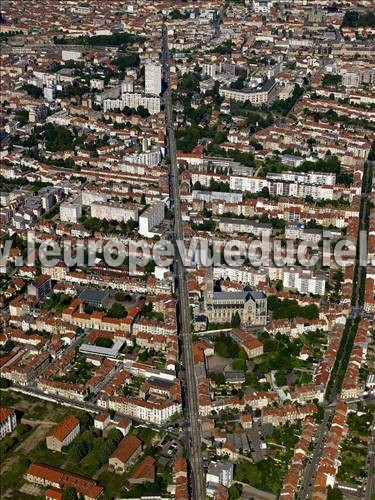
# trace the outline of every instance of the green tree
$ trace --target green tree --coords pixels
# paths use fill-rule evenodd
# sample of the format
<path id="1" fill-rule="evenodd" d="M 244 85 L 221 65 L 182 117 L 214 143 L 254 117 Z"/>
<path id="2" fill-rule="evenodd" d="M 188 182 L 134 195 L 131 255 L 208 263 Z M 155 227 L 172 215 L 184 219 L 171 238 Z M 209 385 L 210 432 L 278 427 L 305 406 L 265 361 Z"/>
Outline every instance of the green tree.
<path id="1" fill-rule="evenodd" d="M 325 74 L 322 80 L 322 85 L 325 86 L 336 86 L 340 84 L 342 80 L 342 79 L 341 75 L 329 74 L 330 73 L 326 74 Z"/>
<path id="2" fill-rule="evenodd" d="M 22 435 L 28 432 L 31 428 L 29 425 L 23 423 L 20 423 L 16 426 L 16 430 L 18 434 Z"/>
<path id="3" fill-rule="evenodd" d="M 81 429 L 82 430 L 88 429 L 92 427 L 93 426 L 94 420 L 91 414 L 87 412 L 83 412 L 79 417 Z"/>
<path id="4" fill-rule="evenodd" d="M 148 118 L 150 115 L 149 111 L 144 107 L 142 106 L 138 106 L 137 111 L 138 114 L 143 118 Z"/>
<path id="5" fill-rule="evenodd" d="M 10 387 L 11 383 L 9 380 L 3 377 L 0 377 L 0 389 L 5 389 L 9 387 Z"/>
<path id="6" fill-rule="evenodd" d="M 112 347 L 113 343 L 113 342 L 111 339 L 103 337 L 98 337 L 95 342 L 95 345 L 106 348 L 108 348 Z"/>
<path id="7" fill-rule="evenodd" d="M 229 489 L 229 499 L 232 500 L 238 500 L 241 496 L 243 487 L 239 484 L 233 484 Z"/>
<path id="8" fill-rule="evenodd" d="M 343 493 L 338 488 L 334 488 L 330 487 L 328 489 L 327 496 L 327 500 L 342 500 L 343 498 Z"/>
<path id="9" fill-rule="evenodd" d="M 74 441 L 73 442 L 70 446 L 68 452 L 68 456 L 70 460 L 76 463 L 78 463 L 85 457 L 89 450 L 84 440 L 79 438 Z"/>
<path id="10" fill-rule="evenodd" d="M 235 328 L 236 328 L 240 327 L 241 323 L 241 319 L 239 314 L 237 311 L 233 316 L 231 322 L 232 327 Z"/>
<path id="11" fill-rule="evenodd" d="M 124 318 L 127 316 L 127 312 L 123 305 L 119 303 L 115 302 L 111 307 L 108 312 L 108 316 L 110 317 L 117 318 L 119 319 Z"/>
<path id="12" fill-rule="evenodd" d="M 43 91 L 41 88 L 31 84 L 27 84 L 22 87 L 24 91 L 25 90 L 26 90 L 27 94 L 35 98 L 38 98 L 42 96 L 43 92 Z"/>
<path id="13" fill-rule="evenodd" d="M 70 488 L 64 488 L 63 491 L 62 496 L 62 500 L 78 500 L 78 496 L 76 491 L 74 488 L 68 487 Z"/>
<path id="14" fill-rule="evenodd" d="M 136 54 L 131 53 L 127 53 L 127 54 L 121 56 L 114 60 L 114 64 L 121 70 L 124 70 L 129 67 L 138 67 L 140 62 L 139 56 Z"/>

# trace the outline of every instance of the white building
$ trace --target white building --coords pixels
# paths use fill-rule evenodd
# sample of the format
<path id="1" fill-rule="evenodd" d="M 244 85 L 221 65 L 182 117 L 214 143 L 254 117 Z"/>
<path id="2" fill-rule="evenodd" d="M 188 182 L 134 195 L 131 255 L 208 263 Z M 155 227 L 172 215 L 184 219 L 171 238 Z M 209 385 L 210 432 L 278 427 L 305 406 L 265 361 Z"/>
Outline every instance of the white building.
<path id="1" fill-rule="evenodd" d="M 150 114 L 156 114 L 160 112 L 161 106 L 159 97 L 144 96 L 139 93 L 123 93 L 121 97 L 113 99 L 109 98 L 102 101 L 103 107 L 103 111 L 105 112 L 117 109 L 123 110 L 126 106 L 133 109 L 137 109 L 140 105 L 148 110 Z"/>
<path id="2" fill-rule="evenodd" d="M 153 403 L 134 398 L 127 398 L 120 396 L 113 396 L 108 402 L 108 408 L 133 418 L 160 425 L 166 422 L 176 413 L 180 413 L 182 408 L 181 403 L 170 401 L 168 401 L 157 403 Z"/>
<path id="3" fill-rule="evenodd" d="M 68 50 L 64 49 L 63 51 L 62 49 L 62 60 L 65 61 L 71 60 L 75 61 L 81 58 L 82 56 L 82 52 L 75 50 Z"/>
<path id="4" fill-rule="evenodd" d="M 68 446 L 78 435 L 80 431 L 80 422 L 77 417 L 73 415 L 69 415 L 62 420 L 58 425 L 47 434 L 46 439 L 46 444 L 47 448 L 52 450 L 61 452 L 63 447 Z"/>
<path id="5" fill-rule="evenodd" d="M 45 87 L 43 90 L 43 94 L 46 100 L 50 101 L 54 100 L 54 99 L 56 95 L 56 91 L 54 86 L 50 87 Z"/>
<path id="6" fill-rule="evenodd" d="M 100 79 L 91 79 L 90 82 L 90 88 L 98 90 L 104 90 L 104 80 Z"/>
<path id="7" fill-rule="evenodd" d="M 121 92 L 124 93 L 133 93 L 134 91 L 134 80 L 132 77 L 128 76 L 127 75 L 121 85 Z"/>
<path id="8" fill-rule="evenodd" d="M 270 103 L 276 94 L 276 84 L 274 80 L 267 80 L 261 88 L 253 89 L 239 89 L 239 90 L 231 88 L 220 88 L 219 93 L 223 97 L 228 100 L 233 100 L 237 101 L 242 102 L 250 101 L 254 106 Z"/>
<path id="9" fill-rule="evenodd" d="M 270 237 L 272 233 L 272 225 L 267 223 L 262 223 L 246 219 L 226 218 L 222 218 L 219 223 L 219 231 L 227 233 L 242 233 L 253 234 L 256 236 Z"/>
<path id="10" fill-rule="evenodd" d="M 97 414 L 94 419 L 94 427 L 103 431 L 109 424 L 110 422 L 110 415 L 107 413 L 103 412 L 98 414 Z"/>
<path id="11" fill-rule="evenodd" d="M 91 205 L 91 217 L 100 219 L 113 220 L 120 222 L 126 222 L 131 219 L 134 221 L 138 221 L 138 208 L 133 205 L 123 205 L 106 202 L 96 202 Z"/>
<path id="12" fill-rule="evenodd" d="M 77 223 L 82 215 L 82 205 L 75 201 L 63 201 L 60 206 L 60 220 L 63 222 L 73 223 Z"/>
<path id="13" fill-rule="evenodd" d="M 294 289 L 300 293 L 320 295 L 324 295 L 325 291 L 326 280 L 322 277 L 314 276 L 311 270 L 298 269 L 294 268 L 287 268 L 283 274 L 283 285 L 285 288 Z"/>
<path id="14" fill-rule="evenodd" d="M 16 417 L 16 411 L 12 408 L 4 407 L 0 407 L 0 439 L 2 439 L 8 434 L 12 433 L 15 428 L 17 424 Z"/>
<path id="15" fill-rule="evenodd" d="M 93 203 L 98 202 L 107 202 L 109 198 L 109 195 L 107 194 L 102 193 L 95 190 L 85 190 L 81 192 L 81 201 L 83 206 L 91 206 Z"/>
<path id="16" fill-rule="evenodd" d="M 161 65 L 153 63 L 146 63 L 145 66 L 145 93 L 153 95 L 160 95 L 161 91 Z"/>
<path id="17" fill-rule="evenodd" d="M 273 0 L 253 0 L 253 10 L 258 13 L 263 14 L 268 14 L 273 4 Z"/>
<path id="18" fill-rule="evenodd" d="M 151 150 L 142 152 L 140 153 L 128 154 L 123 157 L 123 160 L 132 164 L 141 165 L 146 165 L 150 167 L 156 166 L 160 163 L 161 159 L 161 154 L 160 149 L 155 148 Z"/>
<path id="19" fill-rule="evenodd" d="M 238 191 L 242 192 L 246 191 L 252 193 L 257 193 L 261 191 L 265 187 L 269 188 L 269 184 L 266 179 L 258 177 L 242 176 L 230 175 L 230 189 L 233 191 Z"/>
<path id="20" fill-rule="evenodd" d="M 163 221 L 165 212 L 165 207 L 163 202 L 159 201 L 155 203 L 139 216 L 139 234 L 146 236 L 153 237 L 152 229 L 158 225 Z"/>
<path id="21" fill-rule="evenodd" d="M 208 469 L 206 478 L 207 484 L 207 492 L 208 496 L 213 496 L 215 493 L 219 485 L 224 485 L 227 489 L 232 485 L 233 481 L 233 477 L 234 465 L 229 462 L 221 462 L 214 464 L 210 465 L 209 469 Z"/>
<path id="22" fill-rule="evenodd" d="M 202 64 L 202 74 L 211 77 L 209 78 L 214 78 L 216 75 L 218 68 L 216 64 L 214 63 L 206 63 Z"/>
<path id="23" fill-rule="evenodd" d="M 218 266 L 214 266 L 213 271 L 213 275 L 214 279 L 229 279 L 229 280 L 237 283 L 248 284 L 251 286 L 257 287 L 261 283 L 266 283 L 268 279 L 268 271 L 265 269 L 250 268 L 240 267 Z"/>

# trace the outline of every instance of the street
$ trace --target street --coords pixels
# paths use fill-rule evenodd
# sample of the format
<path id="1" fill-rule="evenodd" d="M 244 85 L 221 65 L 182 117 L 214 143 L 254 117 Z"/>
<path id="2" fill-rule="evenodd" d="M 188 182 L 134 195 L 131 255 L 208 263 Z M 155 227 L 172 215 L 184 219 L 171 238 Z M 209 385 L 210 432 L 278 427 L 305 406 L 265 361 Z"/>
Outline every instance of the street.
<path id="1" fill-rule="evenodd" d="M 163 27 L 162 38 L 163 81 L 164 87 L 163 97 L 165 109 L 165 115 L 167 134 L 167 149 L 170 162 L 169 176 L 170 180 L 170 195 L 174 216 L 174 233 L 173 237 L 175 248 L 175 257 L 174 268 L 176 284 L 176 290 L 178 297 L 178 332 L 182 354 L 183 366 L 186 375 L 183 386 L 183 407 L 186 420 L 190 425 L 186 428 L 188 457 L 190 465 L 190 489 L 191 499 L 202 500 L 206 497 L 205 490 L 205 481 L 201 449 L 201 435 L 197 386 L 192 349 L 192 343 L 190 309 L 188 297 L 186 271 L 180 255 L 177 249 L 177 241 L 184 241 L 183 234 L 180 201 L 180 193 L 173 116 L 170 83 L 168 36 L 166 27 Z"/>

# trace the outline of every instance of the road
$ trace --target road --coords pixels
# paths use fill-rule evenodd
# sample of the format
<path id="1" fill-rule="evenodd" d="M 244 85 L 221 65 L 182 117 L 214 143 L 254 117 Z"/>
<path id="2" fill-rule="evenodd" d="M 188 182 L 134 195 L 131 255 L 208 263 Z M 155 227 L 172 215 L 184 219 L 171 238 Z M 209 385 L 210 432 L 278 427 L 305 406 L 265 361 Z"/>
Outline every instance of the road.
<path id="1" fill-rule="evenodd" d="M 345 343 L 345 347 L 342 351 L 342 356 L 338 361 L 338 367 L 335 371 L 336 374 L 330 395 L 326 395 L 327 400 L 323 403 L 324 409 L 324 418 L 318 429 L 315 440 L 313 455 L 306 467 L 302 484 L 297 498 L 306 499 L 311 497 L 311 486 L 319 463 L 323 453 L 324 445 L 324 439 L 328 431 L 330 419 L 332 415 L 340 392 L 342 380 L 337 379 L 337 375 L 343 369 L 344 355 L 350 340 L 349 330 L 344 332 L 344 336 L 342 340 Z M 363 283 L 362 268 L 359 264 L 359 255 L 357 255 L 357 265 L 355 271 L 354 288 L 352 297 L 352 301 L 349 316 L 352 320 L 363 315 L 363 304 L 361 304 L 361 290 L 366 285 Z M 362 185 L 360 220 L 360 231 L 367 230 L 367 224 L 366 217 L 369 198 L 368 193 L 369 177 L 372 173 L 372 165 L 365 169 Z M 373 491 L 375 484 L 370 473 L 366 489 L 367 496 L 369 491 Z M 374 455 L 370 451 L 369 456 L 370 462 L 369 467 L 374 467 L 375 463 Z M 371 445 L 373 452 L 375 445 L 373 439 Z M 350 327 L 353 328 L 354 321 Z"/>
<path id="2" fill-rule="evenodd" d="M 255 463 L 261 461 L 267 457 L 267 450 L 262 448 L 262 442 L 260 437 L 261 431 L 261 427 L 260 420 L 256 420 L 258 421 L 254 421 L 253 426 L 249 433 L 250 440 L 252 449 L 251 455 Z"/>
<path id="3" fill-rule="evenodd" d="M 373 417 L 371 435 L 369 446 L 369 449 L 367 459 L 367 475 L 363 487 L 362 497 L 365 500 L 370 500 L 375 492 L 375 473 L 374 475 L 375 467 L 375 416 Z"/>
<path id="4" fill-rule="evenodd" d="M 180 255 L 177 249 L 177 241 L 183 241 L 183 233 L 180 200 L 179 178 L 176 153 L 176 144 L 174 128 L 170 81 L 168 37 L 166 27 L 163 25 L 162 36 L 163 87 L 163 95 L 167 135 L 167 148 L 170 165 L 169 177 L 170 181 L 170 193 L 174 216 L 174 232 L 173 237 L 175 249 L 175 259 L 174 268 L 176 284 L 176 290 L 178 297 L 178 329 L 185 379 L 183 384 L 183 407 L 186 420 L 190 425 L 186 428 L 187 438 L 187 449 L 190 468 L 189 485 L 191 497 L 195 500 L 202 500 L 206 498 L 205 489 L 205 479 L 201 449 L 201 432 L 199 414 L 198 394 L 192 348 L 191 321 L 187 287 L 186 271 Z"/>
<path id="5" fill-rule="evenodd" d="M 324 414 L 323 420 L 319 426 L 315 437 L 314 448 L 313 454 L 306 467 L 305 472 L 303 477 L 303 481 L 299 493 L 298 498 L 305 499 L 310 497 L 311 484 L 312 482 L 323 452 L 324 441 L 328 428 L 328 426 L 333 410 L 332 408 L 326 408 Z"/>
<path id="6" fill-rule="evenodd" d="M 103 408 L 91 401 L 81 401 L 70 398 L 63 397 L 59 395 L 52 394 L 48 394 L 34 386 L 36 385 L 22 386 L 17 384 L 13 384 L 10 389 L 11 391 L 20 392 L 27 395 L 44 400 L 47 400 L 60 405 L 74 407 L 80 410 L 97 414 L 103 411 Z M 138 419 L 132 415 L 128 415 L 131 420 L 137 424 L 143 426 L 147 425 L 150 428 L 158 432 L 166 432 L 177 439 L 182 439 L 184 434 L 184 421 L 179 421 L 169 422 L 161 425 L 154 423 L 151 424 L 141 419 Z M 125 415 L 117 412 L 112 420 L 117 421 L 121 420 Z M 178 428 L 174 427 L 179 424 Z"/>

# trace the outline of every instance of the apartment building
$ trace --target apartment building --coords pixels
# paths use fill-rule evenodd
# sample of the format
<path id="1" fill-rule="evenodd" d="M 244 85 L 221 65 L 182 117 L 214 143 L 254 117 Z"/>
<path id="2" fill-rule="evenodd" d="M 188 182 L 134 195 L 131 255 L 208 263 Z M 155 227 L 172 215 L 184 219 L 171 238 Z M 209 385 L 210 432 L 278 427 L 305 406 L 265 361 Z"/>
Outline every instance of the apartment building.
<path id="1" fill-rule="evenodd" d="M 227 233 L 243 233 L 252 234 L 256 236 L 270 237 L 272 233 L 272 225 L 267 223 L 262 223 L 246 219 L 226 218 L 221 218 L 219 224 L 219 231 Z"/>
<path id="2" fill-rule="evenodd" d="M 177 326 L 175 323 L 167 324 L 169 323 L 160 322 L 153 320 L 149 320 L 142 317 L 138 322 L 133 325 L 133 333 L 136 338 L 140 332 L 144 332 L 152 335 L 156 335 L 167 336 L 176 335 L 177 331 Z"/>
<path id="3" fill-rule="evenodd" d="M 252 0 L 252 7 L 255 12 L 264 15 L 268 14 L 273 5 L 273 0 Z"/>
<path id="4" fill-rule="evenodd" d="M 288 289 L 294 289 L 301 293 L 308 294 L 310 293 L 316 295 L 324 295 L 325 291 L 326 281 L 325 277 L 319 275 L 313 275 L 312 271 L 310 270 L 297 269 L 292 267 L 284 269 L 283 274 L 283 286 Z"/>
<path id="5" fill-rule="evenodd" d="M 151 231 L 156 227 L 164 220 L 165 211 L 165 207 L 164 202 L 158 201 L 144 211 L 139 217 L 139 232 L 142 236 L 151 237 L 155 234 Z"/>
<path id="6" fill-rule="evenodd" d="M 0 407 L 0 439 L 2 439 L 8 434 L 12 433 L 15 428 L 17 424 L 16 413 L 13 408 L 5 407 Z"/>
<path id="7" fill-rule="evenodd" d="M 240 267 L 242 268 L 223 266 L 215 266 L 213 270 L 213 275 L 214 279 L 228 279 L 236 283 L 240 283 L 245 285 L 249 285 L 253 287 L 257 287 L 261 283 L 266 283 L 268 279 L 268 271 L 264 269 L 250 268 Z"/>
<path id="8" fill-rule="evenodd" d="M 147 62 L 145 65 L 145 93 L 147 94 L 159 96 L 161 92 L 161 65 L 155 63 Z"/>
<path id="9" fill-rule="evenodd" d="M 112 454 L 108 460 L 109 467 L 117 474 L 123 474 L 127 468 L 135 462 L 141 453 L 142 449 L 142 441 L 135 436 L 126 436 L 121 441 L 116 449 Z"/>
<path id="10" fill-rule="evenodd" d="M 273 98 L 275 97 L 277 88 L 274 80 L 267 80 L 261 88 L 255 89 L 243 89 L 239 90 L 230 88 L 220 88 L 219 93 L 222 96 L 226 99 L 231 100 L 242 102 L 250 101 L 254 106 L 259 106 L 272 102 Z"/>
<path id="11" fill-rule="evenodd" d="M 75 384 L 68 383 L 44 378 L 40 378 L 37 383 L 37 387 L 46 394 L 50 394 L 83 402 L 88 393 L 86 387 Z"/>
<path id="12" fill-rule="evenodd" d="M 47 434 L 46 439 L 46 445 L 48 449 L 55 451 L 61 452 L 63 447 L 69 445 L 78 435 L 80 431 L 80 423 L 77 417 L 71 415 L 66 417 L 53 429 Z"/>
<path id="13" fill-rule="evenodd" d="M 316 243 L 320 242 L 323 238 L 323 233 L 322 229 L 308 229 L 304 227 L 304 224 L 288 224 L 285 229 L 285 238 L 294 240 L 298 239 L 303 240 L 310 242 Z M 337 232 L 338 236 L 342 233 L 341 232 Z"/>
<path id="14" fill-rule="evenodd" d="M 100 219 L 113 220 L 117 222 L 126 222 L 130 220 L 138 221 L 139 208 L 133 205 L 124 205 L 106 202 L 94 202 L 91 206 L 91 217 Z"/>
<path id="15" fill-rule="evenodd" d="M 147 422 L 159 424 L 160 425 L 166 422 L 176 413 L 181 412 L 182 408 L 181 403 L 171 401 L 167 401 L 159 403 L 153 403 L 134 398 L 127 398 L 120 396 L 113 396 L 108 402 L 108 408 L 117 411 L 122 414 Z"/>
<path id="16" fill-rule="evenodd" d="M 234 191 L 257 193 L 261 192 L 263 188 L 269 188 L 269 183 L 266 178 L 246 176 L 230 175 L 229 181 L 230 189 Z"/>
<path id="17" fill-rule="evenodd" d="M 101 203 L 103 202 L 107 202 L 110 196 L 106 193 L 103 193 L 99 191 L 91 189 L 86 189 L 81 192 L 81 201 L 83 206 L 90 206 L 94 203 L 97 202 Z"/>
<path id="18" fill-rule="evenodd" d="M 66 201 L 61 203 L 60 208 L 60 220 L 63 222 L 67 222 L 72 224 L 77 223 L 82 215 L 82 204 L 75 201 Z"/>
<path id="19" fill-rule="evenodd" d="M 11 363 L 4 367 L 1 371 L 2 376 L 12 381 L 13 383 L 21 385 L 26 385 L 40 375 L 48 365 L 50 361 L 50 353 L 45 352 L 35 355 L 30 355 L 29 351 L 25 351 L 21 356 Z"/>
<path id="20" fill-rule="evenodd" d="M 51 279 L 49 275 L 41 275 L 28 285 L 28 295 L 34 296 L 38 298 L 38 299 L 42 299 L 51 292 L 52 286 Z"/>
<path id="21" fill-rule="evenodd" d="M 144 96 L 138 93 L 123 93 L 121 98 L 113 99 L 105 99 L 102 101 L 103 107 L 103 111 L 105 112 L 118 109 L 122 110 L 126 107 L 137 109 L 140 105 L 148 110 L 150 114 L 155 114 L 160 113 L 161 107 L 161 102 L 160 97 L 148 96 Z"/>
<path id="22" fill-rule="evenodd" d="M 103 495 L 103 488 L 97 485 L 96 481 L 86 477 L 44 464 L 36 464 L 32 463 L 28 468 L 24 476 L 26 481 L 45 487 L 52 487 L 59 490 L 58 492 L 61 496 L 53 498 L 62 498 L 62 491 L 67 488 L 74 488 L 78 494 L 82 495 L 85 500 L 97 500 Z"/>
<path id="23" fill-rule="evenodd" d="M 229 462 L 219 462 L 217 463 L 213 463 L 209 468 L 207 472 L 206 480 L 207 484 L 207 494 L 211 497 L 214 495 L 220 484 L 228 488 L 230 487 L 233 481 L 234 473 L 234 465 Z"/>

